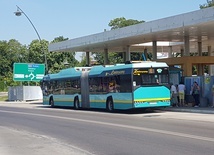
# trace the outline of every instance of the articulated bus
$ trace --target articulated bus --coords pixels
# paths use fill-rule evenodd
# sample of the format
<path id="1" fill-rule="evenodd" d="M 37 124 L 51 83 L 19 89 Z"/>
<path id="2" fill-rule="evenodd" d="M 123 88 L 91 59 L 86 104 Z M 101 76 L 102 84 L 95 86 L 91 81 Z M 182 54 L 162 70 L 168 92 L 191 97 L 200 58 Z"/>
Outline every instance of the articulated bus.
<path id="1" fill-rule="evenodd" d="M 167 63 L 160 62 L 154 62 L 144 61 L 142 62 L 132 62 L 124 64 L 120 64 L 105 66 L 100 65 L 91 67 L 78 67 L 70 68 L 62 70 L 58 73 L 45 75 L 41 82 L 41 86 L 43 93 L 43 104 L 53 106 L 70 106 L 76 109 L 83 108 L 104 108 L 110 111 L 117 110 L 115 109 L 121 110 L 141 108 L 145 108 L 164 107 L 170 106 L 169 72 Z"/>

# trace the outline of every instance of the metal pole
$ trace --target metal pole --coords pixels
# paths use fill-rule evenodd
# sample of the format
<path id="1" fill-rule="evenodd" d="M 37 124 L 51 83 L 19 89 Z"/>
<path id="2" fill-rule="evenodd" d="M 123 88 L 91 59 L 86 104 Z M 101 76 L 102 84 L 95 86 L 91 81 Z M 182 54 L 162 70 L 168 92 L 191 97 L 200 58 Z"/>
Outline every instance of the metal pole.
<path id="1" fill-rule="evenodd" d="M 40 36 L 37 30 L 34 25 L 30 19 L 20 7 L 16 5 L 17 7 L 17 12 L 14 13 L 16 14 L 14 15 L 19 16 L 23 13 L 28 20 L 31 24 L 35 31 L 39 39 L 40 43 L 43 43 L 40 41 L 42 41 Z M 44 53 L 45 63 L 45 74 L 47 74 L 48 68 L 47 59 L 46 54 L 42 46 L 42 52 Z"/>

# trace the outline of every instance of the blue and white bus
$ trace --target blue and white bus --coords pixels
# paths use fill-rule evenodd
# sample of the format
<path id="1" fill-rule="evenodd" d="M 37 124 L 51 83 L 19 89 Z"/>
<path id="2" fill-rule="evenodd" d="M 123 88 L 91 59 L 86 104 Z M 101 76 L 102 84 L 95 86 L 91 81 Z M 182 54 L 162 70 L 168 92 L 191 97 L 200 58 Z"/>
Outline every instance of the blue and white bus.
<path id="1" fill-rule="evenodd" d="M 58 73 L 45 75 L 41 83 L 41 87 L 43 91 L 43 105 L 60 106 L 70 106 L 76 109 L 83 108 L 104 108 L 110 111 L 117 109 L 127 109 L 144 108 L 165 107 L 170 106 L 169 72 L 169 68 L 167 64 L 162 62 L 154 62 L 144 61 L 140 62 L 125 64 L 120 64 L 105 66 L 82 67 L 78 67 L 70 68 L 62 70 Z"/>

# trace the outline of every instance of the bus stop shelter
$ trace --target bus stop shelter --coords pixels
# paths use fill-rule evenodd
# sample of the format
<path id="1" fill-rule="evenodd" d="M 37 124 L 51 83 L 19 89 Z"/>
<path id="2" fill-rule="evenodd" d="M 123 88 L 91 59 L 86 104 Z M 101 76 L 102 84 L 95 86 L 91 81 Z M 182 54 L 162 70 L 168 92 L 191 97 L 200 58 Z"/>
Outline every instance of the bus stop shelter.
<path id="1" fill-rule="evenodd" d="M 153 60 L 158 61 L 162 61 L 166 62 L 170 65 L 181 65 L 183 71 L 183 76 L 192 76 L 192 65 L 197 65 L 198 75 L 203 75 L 203 65 L 210 65 L 214 64 L 214 33 L 213 29 L 214 23 L 214 7 L 198 10 L 191 12 L 178 15 L 156 20 L 138 24 L 117 29 L 98 33 L 82 37 L 72 39 L 65 41 L 49 44 L 49 52 L 63 52 L 65 51 L 78 52 L 78 51 L 86 53 L 86 61 L 87 65 L 90 65 L 90 52 L 104 52 L 104 65 L 109 64 L 108 57 L 108 52 L 122 52 L 124 56 L 124 61 L 130 60 L 130 52 L 141 52 L 146 49 L 152 50 Z M 168 52 L 168 57 L 164 59 L 157 59 L 157 53 L 161 51 Z M 169 46 L 157 46 L 160 41 L 170 42 Z M 214 74 L 214 71 L 210 66 L 209 72 L 210 76 Z M 153 43 L 151 47 L 146 46 L 142 45 L 149 42 Z M 180 53 L 181 57 L 173 57 L 173 53 Z M 190 57 L 191 53 L 197 53 L 196 56 L 191 56 Z M 203 56 L 204 51 L 208 53 L 207 56 Z"/>

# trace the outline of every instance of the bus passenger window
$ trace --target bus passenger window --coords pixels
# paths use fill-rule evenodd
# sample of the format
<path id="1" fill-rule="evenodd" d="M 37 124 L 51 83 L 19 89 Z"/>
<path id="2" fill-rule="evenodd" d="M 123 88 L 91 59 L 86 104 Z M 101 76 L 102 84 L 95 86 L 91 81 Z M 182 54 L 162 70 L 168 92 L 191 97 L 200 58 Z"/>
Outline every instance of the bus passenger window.
<path id="1" fill-rule="evenodd" d="M 109 82 L 109 92 L 120 92 L 120 85 L 118 84 L 117 83 L 114 79 L 113 81 Z"/>

